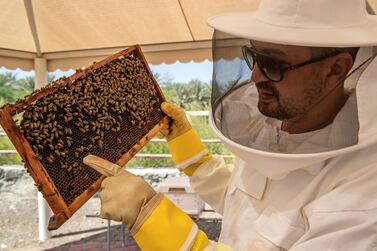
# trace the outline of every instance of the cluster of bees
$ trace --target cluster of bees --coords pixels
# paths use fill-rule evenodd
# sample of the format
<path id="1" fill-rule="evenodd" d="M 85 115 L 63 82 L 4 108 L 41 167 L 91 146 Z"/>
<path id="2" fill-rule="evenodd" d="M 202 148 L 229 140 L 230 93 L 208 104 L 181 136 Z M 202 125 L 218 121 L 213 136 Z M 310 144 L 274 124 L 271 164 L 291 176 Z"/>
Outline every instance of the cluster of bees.
<path id="1" fill-rule="evenodd" d="M 58 166 L 70 172 L 75 172 L 87 167 L 81 161 L 88 153 L 97 154 L 107 147 L 105 136 L 125 130 L 129 130 L 128 125 L 134 128 L 143 128 L 151 123 L 149 114 L 154 110 L 158 109 L 161 101 L 144 64 L 141 60 L 132 56 L 123 56 L 91 71 L 62 87 L 55 89 L 49 94 L 25 108 L 20 126 L 20 131 L 29 142 L 35 154 L 45 166 Z M 116 142 L 122 143 L 128 139 L 117 137 Z"/>

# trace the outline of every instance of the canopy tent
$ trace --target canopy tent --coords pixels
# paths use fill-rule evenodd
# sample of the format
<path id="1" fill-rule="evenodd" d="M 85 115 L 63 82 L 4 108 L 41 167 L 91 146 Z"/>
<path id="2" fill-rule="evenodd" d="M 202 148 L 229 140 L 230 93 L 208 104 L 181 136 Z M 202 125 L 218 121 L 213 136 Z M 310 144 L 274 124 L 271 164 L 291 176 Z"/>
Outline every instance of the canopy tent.
<path id="1" fill-rule="evenodd" d="M 207 18 L 218 13 L 255 9 L 261 0 L 136 0 L 132 1 L 122 0 L 53 0 L 0 0 L 0 65 L 10 69 L 20 68 L 24 70 L 35 70 L 36 76 L 36 89 L 46 84 L 46 71 L 74 69 L 89 65 L 96 61 L 134 44 L 140 44 L 149 64 L 153 64 L 195 61 L 201 61 L 212 58 L 211 45 L 212 30 L 206 24 Z M 47 224 L 50 213 L 42 195 L 38 192 L 39 232 L 40 241 L 46 240 L 50 235 L 47 231 Z"/>
<path id="2" fill-rule="evenodd" d="M 206 24 L 207 18 L 218 13 L 254 9 L 258 6 L 260 0 L 139 0 L 135 1 L 119 0 L 82 0 L 78 1 L 70 0 L 57 0 L 53 1 L 43 0 L 0 0 L 0 65 L 12 69 L 18 67 L 24 70 L 34 70 L 34 58 L 45 58 L 48 72 L 58 69 L 67 70 L 89 65 L 93 62 L 131 45 L 140 44 L 149 63 L 153 64 L 194 61 L 202 61 L 206 59 L 211 59 L 211 42 L 212 30 Z"/>
<path id="3" fill-rule="evenodd" d="M 53 0 L 0 0 L 0 65 L 10 69 L 19 68 L 26 70 L 31 70 L 35 68 L 35 58 L 43 58 L 48 71 L 74 69 L 89 65 L 93 62 L 131 45 L 140 44 L 149 63 L 153 64 L 195 61 L 202 61 L 206 59 L 211 59 L 211 42 L 212 30 L 207 26 L 206 21 L 208 17 L 220 13 L 256 9 L 261 0 L 139 0 L 135 1 L 119 0 Z M 372 12 L 377 9 L 377 0 L 369 0 L 368 9 Z"/>

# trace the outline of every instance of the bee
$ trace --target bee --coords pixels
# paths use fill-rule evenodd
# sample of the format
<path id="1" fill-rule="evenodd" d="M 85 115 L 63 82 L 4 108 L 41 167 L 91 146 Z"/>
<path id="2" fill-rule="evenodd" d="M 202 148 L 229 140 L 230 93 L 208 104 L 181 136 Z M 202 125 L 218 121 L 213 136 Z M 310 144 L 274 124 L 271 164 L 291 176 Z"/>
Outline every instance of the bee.
<path id="1" fill-rule="evenodd" d="M 56 159 L 51 155 L 50 154 L 47 158 L 48 162 L 51 163 Z"/>
<path id="2" fill-rule="evenodd" d="M 103 142 L 101 139 L 98 143 L 100 149 L 103 149 Z"/>
<path id="3" fill-rule="evenodd" d="M 35 153 L 39 152 L 38 151 L 38 147 L 33 145 L 32 147 Z"/>

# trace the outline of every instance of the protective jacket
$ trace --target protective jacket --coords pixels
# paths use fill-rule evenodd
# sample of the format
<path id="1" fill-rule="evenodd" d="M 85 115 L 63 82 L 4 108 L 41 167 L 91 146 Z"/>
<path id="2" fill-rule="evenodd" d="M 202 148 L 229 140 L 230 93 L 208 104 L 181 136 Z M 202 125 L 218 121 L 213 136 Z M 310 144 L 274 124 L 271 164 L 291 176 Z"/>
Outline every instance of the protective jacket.
<path id="1" fill-rule="evenodd" d="M 377 248 L 377 197 L 375 193 L 377 186 L 377 142 L 376 133 L 377 103 L 373 97 L 377 90 L 375 83 L 377 76 L 377 62 L 375 58 L 360 78 L 356 88 L 350 91 L 348 100 L 331 124 L 320 130 L 296 135 L 279 131 L 279 121 L 261 116 L 252 126 L 261 128 L 243 137 L 233 137 L 239 139 L 257 137 L 252 142 L 262 142 L 257 145 L 268 144 L 270 148 L 296 153 L 305 152 L 309 149 L 314 152 L 322 152 L 338 149 L 338 153 L 326 158 L 319 158 L 319 161 L 308 161 L 304 158 L 291 165 L 292 159 L 287 162 L 282 158 L 274 163 L 266 161 L 253 161 L 254 152 L 250 158 L 246 159 L 247 149 L 242 145 L 233 144 L 232 149 L 235 156 L 234 168 L 226 165 L 222 159 L 216 156 L 200 165 L 190 178 L 191 184 L 198 194 L 218 212 L 224 216 L 220 241 L 237 250 L 248 250 L 253 241 L 262 241 L 273 250 L 311 251 L 322 250 L 373 250 Z M 246 115 L 239 102 L 243 97 L 237 96 L 237 109 L 225 111 L 233 116 Z M 253 88 L 246 87 L 238 92 L 249 100 L 253 99 Z M 221 133 L 217 131 L 218 135 L 227 141 Z"/>

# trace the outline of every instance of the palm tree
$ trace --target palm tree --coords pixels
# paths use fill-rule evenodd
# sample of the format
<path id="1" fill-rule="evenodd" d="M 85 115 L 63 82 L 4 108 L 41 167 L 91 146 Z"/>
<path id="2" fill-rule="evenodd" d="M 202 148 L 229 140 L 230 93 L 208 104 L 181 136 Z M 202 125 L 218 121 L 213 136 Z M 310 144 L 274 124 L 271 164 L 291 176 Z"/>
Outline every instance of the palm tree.
<path id="1" fill-rule="evenodd" d="M 17 98 L 14 97 L 14 90 L 13 88 L 17 81 L 16 79 L 16 75 L 10 72 L 6 72 L 8 73 L 0 74 L 0 104 L 1 106 L 7 103 L 14 102 Z"/>
<path id="2" fill-rule="evenodd" d="M 33 92 L 35 84 L 35 78 L 33 76 L 29 76 L 18 80 L 16 85 L 15 88 L 17 88 L 21 89 L 27 93 Z"/>
<path id="3" fill-rule="evenodd" d="M 197 79 L 193 79 L 188 83 L 176 83 L 167 85 L 162 87 L 163 92 L 167 100 L 187 110 L 207 110 L 210 104 L 211 90 L 210 85 Z"/>
<path id="4" fill-rule="evenodd" d="M 17 80 L 17 75 L 10 72 L 6 72 L 8 73 L 0 74 L 0 106 L 8 103 L 12 103 L 33 91 L 35 87 L 35 76 L 30 76 Z M 52 82 L 56 76 L 50 72 L 47 76 L 48 83 Z"/>
<path id="5" fill-rule="evenodd" d="M 18 87 L 23 89 L 24 90 L 28 93 L 33 91 L 35 87 L 35 77 L 33 76 L 28 76 L 30 77 L 26 77 L 17 81 L 18 83 Z M 47 76 L 47 83 L 50 83 L 55 80 L 56 76 L 52 73 L 48 73 Z"/>

